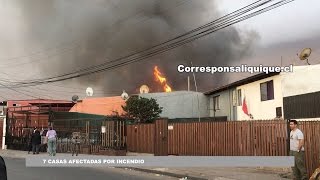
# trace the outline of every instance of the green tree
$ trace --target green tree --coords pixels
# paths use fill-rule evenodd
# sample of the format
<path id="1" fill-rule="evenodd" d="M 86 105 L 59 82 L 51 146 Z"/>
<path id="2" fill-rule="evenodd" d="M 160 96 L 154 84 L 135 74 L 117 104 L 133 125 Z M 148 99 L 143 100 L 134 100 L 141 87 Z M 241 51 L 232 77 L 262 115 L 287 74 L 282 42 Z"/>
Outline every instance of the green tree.
<path id="1" fill-rule="evenodd" d="M 159 106 L 159 105 L 156 100 L 152 98 L 150 99 L 142 97 L 135 96 L 131 96 L 126 102 L 126 105 L 122 107 L 125 112 L 126 112 L 125 116 L 127 116 L 127 117 L 135 120 L 135 122 L 140 123 L 150 123 L 154 121 L 155 119 L 159 118 L 163 108 Z"/>

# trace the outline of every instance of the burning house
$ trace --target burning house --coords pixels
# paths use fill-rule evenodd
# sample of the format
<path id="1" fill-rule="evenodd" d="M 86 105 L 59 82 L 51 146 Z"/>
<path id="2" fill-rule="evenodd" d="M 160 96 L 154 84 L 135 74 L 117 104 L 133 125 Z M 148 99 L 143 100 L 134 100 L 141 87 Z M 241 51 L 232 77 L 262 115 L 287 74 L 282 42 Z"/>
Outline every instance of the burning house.
<path id="1" fill-rule="evenodd" d="M 155 66 L 153 71 L 154 79 L 158 84 L 157 85 L 161 87 L 162 91 L 160 92 L 149 92 L 149 88 L 145 85 L 141 85 L 140 92 L 139 96 L 150 99 L 151 98 L 156 99 L 158 103 L 163 109 L 163 111 L 159 116 L 171 119 L 192 119 L 205 118 L 209 117 L 209 109 L 208 111 L 209 103 L 208 98 L 203 93 L 190 91 L 174 91 L 172 87 L 170 86 L 168 81 L 164 74 L 160 70 L 158 66 Z"/>

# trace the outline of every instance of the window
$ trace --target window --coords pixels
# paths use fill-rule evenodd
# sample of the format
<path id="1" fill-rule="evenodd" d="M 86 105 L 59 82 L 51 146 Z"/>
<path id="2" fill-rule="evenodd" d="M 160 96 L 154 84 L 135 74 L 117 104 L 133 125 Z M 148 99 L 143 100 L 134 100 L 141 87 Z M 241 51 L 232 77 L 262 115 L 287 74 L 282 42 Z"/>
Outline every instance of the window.
<path id="1" fill-rule="evenodd" d="M 276 116 L 277 118 L 281 118 L 282 116 L 282 107 L 276 107 Z"/>
<path id="2" fill-rule="evenodd" d="M 219 102 L 219 96 L 215 96 L 214 98 L 213 96 L 213 109 L 215 110 L 219 110 L 220 109 Z"/>
<path id="3" fill-rule="evenodd" d="M 261 83 L 260 86 L 261 101 L 265 101 L 274 99 L 274 91 L 273 80 L 269 81 L 268 81 L 264 83 Z"/>
<path id="4" fill-rule="evenodd" d="M 238 106 L 242 106 L 242 100 L 241 89 L 238 89 L 237 92 L 237 100 Z"/>
<path id="5" fill-rule="evenodd" d="M 237 106 L 237 96 L 236 92 L 238 91 L 234 90 L 232 92 L 232 104 L 233 106 Z"/>

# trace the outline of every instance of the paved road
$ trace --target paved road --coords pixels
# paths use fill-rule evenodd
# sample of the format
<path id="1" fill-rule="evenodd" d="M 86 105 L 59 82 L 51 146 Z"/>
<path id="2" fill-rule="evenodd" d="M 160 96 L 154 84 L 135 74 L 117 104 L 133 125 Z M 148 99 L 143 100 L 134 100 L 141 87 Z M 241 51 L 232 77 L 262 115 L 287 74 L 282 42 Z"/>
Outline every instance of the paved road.
<path id="1" fill-rule="evenodd" d="M 132 180 L 150 180 L 169 179 L 173 179 L 173 178 L 161 176 L 158 176 L 154 174 L 144 173 L 136 171 L 132 171 L 123 169 L 113 168 L 79 168 L 50 168 L 46 167 L 42 168 L 29 168 L 25 167 L 25 159 L 13 158 L 4 157 L 7 166 L 8 180 L 127 180 L 125 179 Z"/>

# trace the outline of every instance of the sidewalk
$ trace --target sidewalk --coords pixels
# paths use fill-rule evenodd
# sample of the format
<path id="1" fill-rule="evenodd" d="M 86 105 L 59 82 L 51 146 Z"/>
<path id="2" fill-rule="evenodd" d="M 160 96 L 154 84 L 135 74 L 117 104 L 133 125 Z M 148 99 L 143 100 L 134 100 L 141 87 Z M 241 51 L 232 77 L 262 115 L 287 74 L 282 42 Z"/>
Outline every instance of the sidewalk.
<path id="1" fill-rule="evenodd" d="M 127 170 L 133 170 L 162 175 L 179 178 L 188 177 L 184 179 L 207 180 L 257 180 L 255 179 L 264 180 L 289 180 L 286 178 L 281 178 L 280 175 L 285 174 L 291 173 L 289 169 L 279 168 L 223 168 L 152 168 L 144 167 L 134 168 L 128 167 Z M 25 158 L 29 156 L 34 156 L 33 154 L 27 154 L 27 151 L 5 150 L 0 150 L 0 155 L 5 157 L 18 158 Z M 70 156 L 70 154 L 62 153 L 58 153 L 56 157 L 63 156 Z M 49 155 L 46 153 L 42 153 L 37 156 L 42 156 L 46 157 Z M 79 154 L 80 158 L 82 156 L 95 156 L 91 155 Z"/>
<path id="2" fill-rule="evenodd" d="M 284 170 L 267 170 L 261 169 L 261 170 L 253 168 L 129 168 L 134 170 L 153 173 L 176 177 L 189 177 L 186 179 L 197 179 L 202 180 L 206 179 L 211 180 L 258 180 L 256 179 L 263 180 L 288 180 L 288 178 L 282 178 L 281 175 L 291 173 Z"/>

